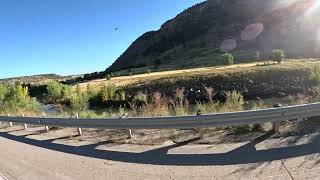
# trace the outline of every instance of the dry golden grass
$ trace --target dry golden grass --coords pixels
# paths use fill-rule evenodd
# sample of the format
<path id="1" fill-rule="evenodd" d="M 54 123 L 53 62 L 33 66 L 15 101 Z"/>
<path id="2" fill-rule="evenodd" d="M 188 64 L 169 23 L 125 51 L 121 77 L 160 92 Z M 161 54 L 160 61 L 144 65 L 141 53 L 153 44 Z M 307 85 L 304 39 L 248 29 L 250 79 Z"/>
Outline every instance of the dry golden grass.
<path id="1" fill-rule="evenodd" d="M 289 60 L 285 60 L 282 64 L 278 65 L 271 61 L 257 62 L 240 64 L 236 64 L 228 66 L 219 66 L 199 68 L 188 69 L 157 72 L 155 72 L 148 74 L 143 74 L 128 76 L 115 77 L 110 80 L 103 79 L 95 80 L 83 83 L 80 83 L 80 86 L 83 90 L 89 83 L 93 87 L 97 88 L 104 84 L 109 85 L 113 85 L 117 87 L 122 87 L 129 86 L 135 84 L 143 84 L 154 80 L 170 78 L 175 77 L 183 77 L 193 75 L 207 75 L 223 73 L 229 73 L 243 71 L 254 70 L 260 68 L 282 67 L 285 68 L 295 68 L 310 67 L 314 65 L 320 65 L 320 61 L 316 59 L 300 60 L 294 59 Z"/>

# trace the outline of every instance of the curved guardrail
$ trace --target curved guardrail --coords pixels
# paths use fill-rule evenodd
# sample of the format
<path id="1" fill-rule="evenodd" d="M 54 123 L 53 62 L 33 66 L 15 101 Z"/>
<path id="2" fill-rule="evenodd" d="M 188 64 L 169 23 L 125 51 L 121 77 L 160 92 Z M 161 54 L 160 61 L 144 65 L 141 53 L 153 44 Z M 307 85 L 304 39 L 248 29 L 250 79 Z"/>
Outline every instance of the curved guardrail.
<path id="1" fill-rule="evenodd" d="M 277 122 L 302 118 L 307 118 L 320 116 L 320 103 L 314 103 L 312 104 L 308 104 L 275 108 L 264 109 L 260 110 L 254 110 L 237 112 L 223 113 L 211 114 L 195 116 L 162 117 L 154 117 L 146 118 L 142 117 L 134 118 L 123 118 L 117 119 L 113 118 L 109 119 L 81 119 L 47 118 L 21 117 L 10 117 L 0 116 L 0 122 L 9 122 L 25 124 L 41 125 L 46 126 L 65 127 L 86 128 L 109 129 L 162 129 L 169 128 L 167 129 L 190 128 L 200 128 L 231 125 L 240 125 L 273 122 Z"/>

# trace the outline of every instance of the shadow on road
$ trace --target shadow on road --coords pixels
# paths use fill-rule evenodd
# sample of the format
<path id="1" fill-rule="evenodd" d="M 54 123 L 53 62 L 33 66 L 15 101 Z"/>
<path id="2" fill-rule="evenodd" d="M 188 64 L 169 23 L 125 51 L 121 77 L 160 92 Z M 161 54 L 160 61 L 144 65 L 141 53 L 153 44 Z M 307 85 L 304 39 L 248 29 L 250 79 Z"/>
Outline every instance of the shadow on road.
<path id="1" fill-rule="evenodd" d="M 153 150 L 140 153 L 122 152 L 107 150 L 99 150 L 94 147 L 111 142 L 107 142 L 77 147 L 60 144 L 56 144 L 51 141 L 40 141 L 27 138 L 24 136 L 17 136 L 9 134 L 5 132 L 0 132 L 1 137 L 27 144 L 47 149 L 71 154 L 88 157 L 109 160 L 123 162 L 143 164 L 160 165 L 192 166 L 228 165 L 254 163 L 265 162 L 296 157 L 318 153 L 320 152 L 320 137 L 318 136 L 312 139 L 310 143 L 301 145 L 297 145 L 286 147 L 282 147 L 263 150 L 256 150 L 255 145 L 269 138 L 273 134 L 266 134 L 234 150 L 224 153 L 200 154 L 167 154 L 169 150 L 189 143 L 199 139 L 194 139 L 181 143 L 176 144 Z"/>

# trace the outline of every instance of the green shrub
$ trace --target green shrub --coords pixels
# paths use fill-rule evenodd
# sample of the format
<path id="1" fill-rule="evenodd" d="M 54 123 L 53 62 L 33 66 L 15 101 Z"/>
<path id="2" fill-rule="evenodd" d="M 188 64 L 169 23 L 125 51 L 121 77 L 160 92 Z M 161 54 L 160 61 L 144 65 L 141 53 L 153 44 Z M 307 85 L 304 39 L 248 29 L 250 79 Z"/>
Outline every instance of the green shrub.
<path id="1" fill-rule="evenodd" d="M 27 105 L 25 109 L 27 111 L 32 112 L 36 112 L 38 113 L 42 111 L 43 110 L 41 104 L 35 99 L 37 98 L 31 98 L 27 104 Z"/>
<path id="2" fill-rule="evenodd" d="M 82 118 L 94 118 L 98 119 L 99 118 L 103 118 L 103 115 L 100 115 L 93 111 L 83 111 L 79 113 L 79 116 Z"/>
<path id="3" fill-rule="evenodd" d="M 47 97 L 51 100 L 56 102 L 57 100 L 62 99 L 62 85 L 59 83 L 55 81 L 51 81 L 53 82 L 48 83 L 47 88 Z"/>
<path id="4" fill-rule="evenodd" d="M 273 50 L 272 51 L 272 60 L 278 62 L 279 65 L 285 58 L 285 52 L 281 49 L 275 49 Z"/>
<path id="5" fill-rule="evenodd" d="M 311 70 L 309 79 L 313 82 L 315 86 L 312 89 L 313 93 L 317 96 L 319 96 L 320 94 L 320 67 L 318 66 L 314 66 Z"/>
<path id="6" fill-rule="evenodd" d="M 74 93 L 71 98 L 70 103 L 71 110 L 78 113 L 85 110 L 88 106 L 89 102 L 89 97 L 87 93 L 88 92 L 82 92 L 79 85 L 78 85 Z"/>
<path id="7" fill-rule="evenodd" d="M 235 91 L 230 91 L 232 92 L 225 92 L 226 96 L 226 103 L 234 104 L 238 104 L 243 105 L 244 101 L 243 95 L 239 92 Z"/>
<path id="8" fill-rule="evenodd" d="M 119 100 L 121 101 L 125 101 L 126 99 L 126 95 L 125 91 L 121 90 L 120 92 L 119 90 Z"/>
<path id="9" fill-rule="evenodd" d="M 72 87 L 68 85 L 64 85 L 58 82 L 54 81 L 48 83 L 47 88 L 47 100 L 52 101 L 55 103 L 59 102 L 61 103 L 65 103 L 69 102 L 72 96 Z"/>
<path id="10" fill-rule="evenodd" d="M 28 87 L 23 87 L 22 85 L 10 86 L 0 85 L 0 99 L 1 97 L 0 106 L 0 111 L 3 111 L 15 113 L 34 112 L 38 112 L 42 109 L 41 108 L 40 104 L 37 102 L 35 98 L 31 98 L 29 95 Z"/>
<path id="11" fill-rule="evenodd" d="M 147 102 L 147 95 L 141 92 L 139 92 L 133 97 L 133 101 L 140 102 L 145 102 L 143 103 Z"/>
<path id="12" fill-rule="evenodd" d="M 236 91 L 228 91 L 230 92 L 225 92 L 226 100 L 225 104 L 224 105 L 225 110 L 223 111 L 239 111 L 243 110 L 244 99 L 242 94 L 240 92 Z"/>
<path id="13" fill-rule="evenodd" d="M 106 102 L 109 101 L 114 100 L 116 93 L 116 87 L 114 86 L 107 86 L 104 84 L 101 88 L 99 93 L 100 99 L 101 97 L 102 102 Z"/>
<path id="14" fill-rule="evenodd" d="M 216 112 L 220 111 L 219 110 L 219 104 L 220 106 L 219 102 L 212 102 L 214 101 L 206 103 L 205 104 L 200 102 L 197 102 L 196 107 L 197 112 L 199 110 L 201 113 L 206 114 Z"/>
<path id="15" fill-rule="evenodd" d="M 73 93 L 72 91 L 72 87 L 68 85 L 62 85 L 61 83 L 62 89 L 61 93 L 62 95 L 62 102 L 66 103 L 69 102 L 72 97 Z"/>
<path id="16" fill-rule="evenodd" d="M 111 80 L 112 77 L 109 73 L 106 77 L 107 80 Z"/>
<path id="17" fill-rule="evenodd" d="M 18 86 L 12 86 L 8 87 L 8 91 L 4 100 L 4 107 L 6 111 L 16 112 L 20 111 L 24 111 L 26 108 L 27 104 L 30 100 L 30 96 L 28 94 L 28 89 L 26 86 L 25 88 L 20 85 L 16 85 Z"/>
<path id="18" fill-rule="evenodd" d="M 93 98 L 93 97 L 97 96 L 98 92 L 97 90 L 93 88 L 91 84 L 87 84 L 87 88 L 86 86 L 87 90 L 87 93 L 89 97 L 89 98 Z"/>
<path id="19" fill-rule="evenodd" d="M 314 66 L 311 70 L 309 79 L 315 83 L 315 84 L 320 85 L 320 67 L 318 66 Z"/>
<path id="20" fill-rule="evenodd" d="M 223 64 L 226 65 L 230 65 L 234 64 L 234 56 L 233 55 L 229 53 L 226 53 L 222 55 Z"/>
<path id="21" fill-rule="evenodd" d="M 7 86 L 6 86 L 2 84 L 0 84 L 0 103 L 3 102 L 6 95 L 8 91 L 8 90 Z"/>

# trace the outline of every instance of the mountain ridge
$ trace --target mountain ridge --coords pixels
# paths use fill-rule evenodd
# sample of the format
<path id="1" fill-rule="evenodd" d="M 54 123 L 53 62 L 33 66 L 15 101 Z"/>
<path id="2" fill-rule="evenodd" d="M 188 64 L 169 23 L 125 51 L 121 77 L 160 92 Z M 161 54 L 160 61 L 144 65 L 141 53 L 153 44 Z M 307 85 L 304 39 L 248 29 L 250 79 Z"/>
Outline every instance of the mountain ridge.
<path id="1" fill-rule="evenodd" d="M 311 27 L 317 26 L 319 22 L 315 17 L 307 19 L 304 15 L 315 5 L 316 1 L 312 0 L 293 1 L 291 4 L 281 4 L 281 1 L 277 0 L 262 1 L 258 0 L 245 0 L 241 1 L 229 0 L 208 0 L 191 7 L 180 13 L 174 18 L 165 22 L 158 31 L 154 31 L 146 32 L 130 45 L 126 51 L 107 69 L 107 72 L 113 72 L 121 70 L 142 67 L 154 67 L 159 66 L 164 69 L 172 69 L 219 65 L 220 55 L 226 51 L 230 52 L 234 54 L 238 62 L 246 62 L 255 60 L 256 51 L 260 51 L 261 58 L 268 58 L 272 49 L 280 48 L 285 50 L 289 57 L 302 57 L 309 56 L 311 57 L 320 55 L 319 50 L 315 48 L 318 43 L 313 40 L 316 33 Z M 250 31 L 262 26 L 263 30 L 255 37 L 250 39 Z M 243 32 L 248 30 L 247 36 L 248 40 L 243 40 Z M 235 47 L 228 50 L 221 48 L 225 43 L 227 47 Z"/>
<path id="2" fill-rule="evenodd" d="M 52 74 L 48 73 L 50 74 L 42 74 L 25 76 L 6 78 L 4 78 L 0 79 L 0 83 L 13 84 L 17 84 L 15 83 L 22 84 L 45 84 L 49 81 L 63 81 L 71 79 L 73 79 L 79 76 L 79 75 L 61 76 L 62 75 Z"/>

